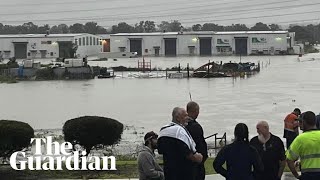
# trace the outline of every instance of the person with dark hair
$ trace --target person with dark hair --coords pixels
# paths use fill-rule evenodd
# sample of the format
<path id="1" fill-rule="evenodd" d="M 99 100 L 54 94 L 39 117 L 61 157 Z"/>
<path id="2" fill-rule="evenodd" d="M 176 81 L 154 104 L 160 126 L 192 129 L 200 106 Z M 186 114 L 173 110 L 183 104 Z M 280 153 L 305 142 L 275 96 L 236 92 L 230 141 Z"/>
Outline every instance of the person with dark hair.
<path id="1" fill-rule="evenodd" d="M 300 122 L 301 120 L 303 133 L 298 136 L 292 143 L 286 154 L 288 167 L 289 167 L 293 175 L 297 178 L 301 180 L 320 180 L 320 131 L 316 127 L 316 118 L 315 114 L 311 111 L 307 111 L 301 115 Z M 302 175 L 299 175 L 295 167 L 295 162 L 300 158 L 301 171 Z"/>
<path id="2" fill-rule="evenodd" d="M 202 155 L 196 151 L 196 146 L 194 141 L 189 133 L 185 127 L 188 121 L 188 115 L 185 109 L 177 107 L 173 109 L 172 116 L 172 122 L 169 124 L 162 127 L 159 134 L 158 143 L 158 152 L 163 155 L 164 168 L 165 180 L 195 180 L 193 172 L 194 163 L 202 163 Z"/>
<path id="3" fill-rule="evenodd" d="M 320 112 L 316 117 L 316 125 L 317 129 L 319 129 L 320 131 Z"/>
<path id="4" fill-rule="evenodd" d="M 286 143 L 287 149 L 288 149 L 290 145 L 293 141 L 299 134 L 299 128 L 298 130 L 299 124 L 297 120 L 301 113 L 300 109 L 299 108 L 295 108 L 293 112 L 287 115 L 285 119 L 284 120 L 284 133 L 283 137 L 286 138 Z"/>
<path id="5" fill-rule="evenodd" d="M 187 111 L 189 118 L 188 124 L 186 127 L 196 144 L 196 148 L 197 152 L 201 153 L 203 157 L 203 159 L 201 163 L 195 163 L 194 167 L 194 171 L 195 179 L 198 180 L 204 180 L 205 178 L 205 169 L 204 164 L 206 160 L 208 157 L 207 144 L 204 138 L 203 128 L 202 127 L 196 120 L 199 114 L 199 110 L 200 110 L 199 106 L 196 102 L 192 101 L 190 101 L 187 105 Z"/>
<path id="6" fill-rule="evenodd" d="M 260 157 L 256 149 L 249 145 L 249 134 L 247 125 L 243 123 L 240 123 L 236 125 L 234 132 L 235 141 L 229 145 L 226 146 L 221 149 L 213 163 L 213 167 L 215 171 L 223 176 L 228 180 L 254 180 L 254 173 L 252 169 L 252 166 L 255 172 L 263 172 L 263 165 Z M 225 162 L 227 169 L 224 168 L 223 165 Z"/>
<path id="7" fill-rule="evenodd" d="M 264 121 L 260 121 L 256 126 L 257 131 L 258 135 L 251 139 L 250 144 L 251 145 L 256 148 L 262 160 L 264 167 L 264 171 L 260 173 L 255 173 L 256 180 L 280 180 L 282 176 L 285 167 L 286 161 L 284 145 L 281 139 L 271 133 L 270 134 L 268 122 Z"/>
<path id="8" fill-rule="evenodd" d="M 144 145 L 138 156 L 138 162 L 139 180 L 164 180 L 164 174 L 163 170 L 156 161 L 155 157 L 154 150 L 157 149 L 157 141 L 158 135 L 152 131 L 145 134 L 144 139 Z"/>

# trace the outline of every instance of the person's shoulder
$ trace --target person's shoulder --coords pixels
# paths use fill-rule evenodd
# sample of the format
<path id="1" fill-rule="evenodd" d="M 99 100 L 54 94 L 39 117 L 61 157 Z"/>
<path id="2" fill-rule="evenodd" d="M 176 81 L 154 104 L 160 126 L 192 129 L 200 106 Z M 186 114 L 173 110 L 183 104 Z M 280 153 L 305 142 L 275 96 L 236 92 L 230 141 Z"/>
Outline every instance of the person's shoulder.
<path id="1" fill-rule="evenodd" d="M 258 136 L 254 136 L 250 141 L 250 143 L 253 143 L 258 141 Z"/>
<path id="2" fill-rule="evenodd" d="M 273 134 L 271 134 L 271 138 L 278 141 L 282 141 L 280 137 Z"/>
<path id="3" fill-rule="evenodd" d="M 152 156 L 152 154 L 146 151 L 143 151 L 139 152 L 137 160 L 139 161 L 137 162 L 141 161 L 141 160 L 146 158 L 147 157 Z"/>

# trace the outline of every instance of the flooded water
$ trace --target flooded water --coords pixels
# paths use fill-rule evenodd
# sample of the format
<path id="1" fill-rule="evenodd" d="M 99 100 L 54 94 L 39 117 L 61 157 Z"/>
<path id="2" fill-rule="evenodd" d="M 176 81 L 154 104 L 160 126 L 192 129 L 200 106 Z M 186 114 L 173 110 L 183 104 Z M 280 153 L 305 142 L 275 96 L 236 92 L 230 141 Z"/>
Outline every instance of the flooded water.
<path id="1" fill-rule="evenodd" d="M 265 120 L 269 122 L 272 133 L 282 136 L 284 117 L 296 107 L 300 107 L 302 111 L 311 110 L 316 113 L 320 113 L 320 84 L 319 80 L 320 74 L 320 55 L 313 54 L 302 58 L 299 63 L 296 56 L 253 56 L 243 57 L 241 61 L 264 62 L 264 67 L 259 74 L 245 78 L 189 79 L 130 79 L 126 78 L 110 79 L 101 79 L 70 81 L 35 81 L 21 82 L 14 84 L 0 84 L 0 119 L 18 120 L 29 123 L 34 129 L 61 129 L 66 120 L 85 115 L 104 116 L 114 118 L 128 126 L 124 136 L 124 142 L 141 142 L 144 133 L 152 130 L 158 132 L 160 128 L 171 120 L 171 111 L 176 106 L 184 107 L 190 99 L 189 92 L 192 96 L 192 99 L 200 104 L 199 122 L 203 125 L 205 135 L 227 132 L 227 138 L 232 139 L 234 126 L 241 121 L 249 125 L 250 136 L 256 135 L 255 125 L 260 120 Z M 152 66 L 163 67 L 161 68 L 176 66 L 179 62 L 184 68 L 188 62 L 191 67 L 197 67 L 213 59 L 206 57 L 178 57 L 176 58 L 152 58 Z M 136 67 L 138 59 L 118 59 L 118 61 L 90 62 L 91 65 L 113 66 L 120 65 Z M 214 57 L 215 61 L 239 61 L 239 57 Z M 266 66 L 270 58 L 270 65 Z M 146 57 L 146 61 L 151 59 Z"/>

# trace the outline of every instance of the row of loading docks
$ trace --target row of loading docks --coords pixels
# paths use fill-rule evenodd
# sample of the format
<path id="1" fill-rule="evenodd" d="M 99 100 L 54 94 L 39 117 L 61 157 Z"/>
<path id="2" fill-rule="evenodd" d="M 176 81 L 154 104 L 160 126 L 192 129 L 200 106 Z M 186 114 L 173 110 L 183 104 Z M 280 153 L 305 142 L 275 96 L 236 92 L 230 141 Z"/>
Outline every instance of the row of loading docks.
<path id="1" fill-rule="evenodd" d="M 211 56 L 212 54 L 212 38 L 210 37 L 201 37 L 203 38 L 199 38 L 200 51 L 200 55 L 203 56 Z M 164 41 L 164 50 L 165 56 L 176 56 L 177 54 L 177 45 L 176 38 L 165 38 Z M 247 37 L 242 37 L 236 38 L 235 36 L 235 52 L 236 54 L 247 55 Z M 130 39 L 130 52 L 137 52 L 138 56 L 142 56 L 142 39 Z M 159 56 L 159 51 L 160 47 L 156 46 L 158 47 L 154 47 L 156 57 L 158 54 Z"/>
<path id="2" fill-rule="evenodd" d="M 25 59 L 29 56 L 33 57 L 34 55 L 35 57 L 34 53 L 37 53 L 37 50 L 30 50 L 30 53 L 28 53 L 27 48 L 28 42 L 13 42 L 14 44 L 14 57 L 18 59 Z M 59 43 L 58 41 L 59 47 L 59 57 L 64 58 L 72 58 L 74 54 L 71 53 L 73 53 L 71 49 L 72 49 L 72 42 L 70 41 L 60 41 Z M 45 58 L 46 56 L 47 51 L 45 50 L 39 50 L 39 51 L 41 54 L 41 58 Z"/>

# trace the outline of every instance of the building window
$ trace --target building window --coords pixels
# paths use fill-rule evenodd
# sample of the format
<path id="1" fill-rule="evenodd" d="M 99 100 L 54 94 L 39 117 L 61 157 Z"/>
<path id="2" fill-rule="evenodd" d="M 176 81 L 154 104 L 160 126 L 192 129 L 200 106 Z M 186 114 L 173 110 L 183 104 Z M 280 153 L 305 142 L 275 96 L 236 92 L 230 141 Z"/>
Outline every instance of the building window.
<path id="1" fill-rule="evenodd" d="M 82 40 L 82 38 L 79 38 L 79 46 L 81 46 Z"/>
<path id="2" fill-rule="evenodd" d="M 50 56 L 53 56 L 53 52 L 50 52 Z"/>
<path id="3" fill-rule="evenodd" d="M 120 52 L 125 52 L 125 49 L 127 48 L 123 47 L 119 47 Z"/>
<path id="4" fill-rule="evenodd" d="M 95 39 L 97 40 L 97 45 L 100 45 L 98 44 L 102 45 L 102 42 L 99 41 L 99 38 Z"/>
<path id="5" fill-rule="evenodd" d="M 160 46 L 155 46 L 153 47 L 154 49 L 155 54 L 154 52 L 155 56 L 159 56 L 160 54 Z"/>
<path id="6" fill-rule="evenodd" d="M 85 46 L 85 37 L 83 37 L 82 41 L 83 39 L 83 46 Z"/>
<path id="7" fill-rule="evenodd" d="M 89 37 L 86 37 L 86 44 L 88 47 L 89 43 Z"/>
<path id="8" fill-rule="evenodd" d="M 92 46 L 92 37 L 90 37 L 90 46 Z"/>
<path id="9" fill-rule="evenodd" d="M 188 46 L 189 50 L 189 55 L 195 55 L 195 46 Z"/>
<path id="10" fill-rule="evenodd" d="M 230 47 L 217 47 L 217 51 L 221 53 L 232 52 L 232 48 Z"/>
<path id="11" fill-rule="evenodd" d="M 96 45 L 96 38 L 93 38 L 93 45 Z"/>

